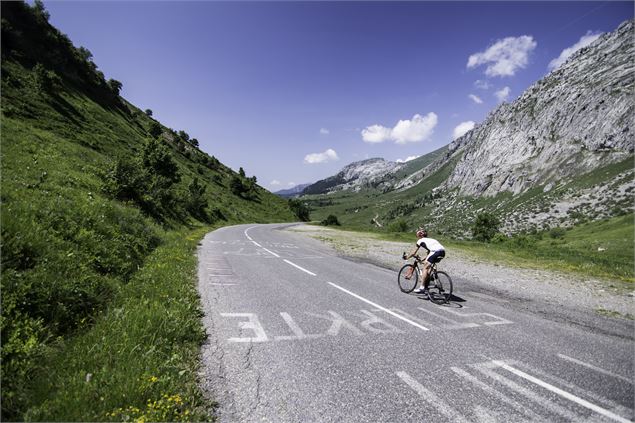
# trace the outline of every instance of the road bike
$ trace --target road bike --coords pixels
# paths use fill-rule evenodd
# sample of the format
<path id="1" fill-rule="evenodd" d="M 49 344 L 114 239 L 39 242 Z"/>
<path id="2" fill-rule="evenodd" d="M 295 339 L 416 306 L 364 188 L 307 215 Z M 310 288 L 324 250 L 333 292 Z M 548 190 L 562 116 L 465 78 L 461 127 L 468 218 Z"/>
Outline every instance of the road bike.
<path id="1" fill-rule="evenodd" d="M 437 263 L 431 264 L 428 280 L 428 294 L 431 301 L 437 304 L 448 303 L 452 295 L 453 285 L 450 276 L 445 272 L 437 270 Z M 420 265 L 423 261 L 420 256 L 415 255 L 415 260 L 413 264 L 406 264 L 400 270 L 398 276 L 398 284 L 401 291 L 405 293 L 410 293 L 417 287 L 419 279 L 423 279 L 423 270 Z M 406 252 L 401 258 L 406 259 Z M 408 274 L 412 274 L 409 278 L 405 278 Z"/>

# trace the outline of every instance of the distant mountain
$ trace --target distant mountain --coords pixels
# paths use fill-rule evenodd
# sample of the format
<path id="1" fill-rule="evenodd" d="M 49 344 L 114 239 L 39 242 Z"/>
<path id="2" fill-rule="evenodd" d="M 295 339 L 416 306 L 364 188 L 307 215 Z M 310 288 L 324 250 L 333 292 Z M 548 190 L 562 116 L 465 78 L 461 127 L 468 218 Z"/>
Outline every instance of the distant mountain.
<path id="1" fill-rule="evenodd" d="M 373 158 L 352 163 L 344 167 L 338 174 L 317 182 L 305 188 L 303 194 L 322 194 L 345 190 L 359 191 L 364 187 L 380 188 L 386 185 L 386 179 L 392 174 L 400 169 L 404 168 L 406 164 L 387 161 L 382 158 Z"/>
<path id="2" fill-rule="evenodd" d="M 285 198 L 289 198 L 294 197 L 300 195 L 305 188 L 311 185 L 311 183 L 308 183 L 304 184 L 300 184 L 288 189 L 285 189 L 274 192 L 273 193 L 281 197 Z"/>
<path id="3" fill-rule="evenodd" d="M 319 218 L 330 213 L 337 214 L 343 223 L 370 225 L 376 219 L 384 223 L 403 218 L 415 228 L 422 221 L 457 236 L 469 236 L 469 228 L 478 212 L 489 211 L 499 216 L 506 232 L 572 225 L 588 220 L 602 219 L 633 212 L 632 193 L 635 189 L 635 171 L 632 166 L 635 142 L 631 120 L 635 114 L 635 72 L 634 21 L 627 21 L 611 33 L 602 35 L 595 42 L 572 55 L 568 61 L 531 86 L 515 102 L 501 104 L 473 129 L 447 146 L 406 163 L 399 164 L 377 159 L 349 164 L 337 174 L 305 189 L 306 199 L 313 208 L 312 217 Z"/>

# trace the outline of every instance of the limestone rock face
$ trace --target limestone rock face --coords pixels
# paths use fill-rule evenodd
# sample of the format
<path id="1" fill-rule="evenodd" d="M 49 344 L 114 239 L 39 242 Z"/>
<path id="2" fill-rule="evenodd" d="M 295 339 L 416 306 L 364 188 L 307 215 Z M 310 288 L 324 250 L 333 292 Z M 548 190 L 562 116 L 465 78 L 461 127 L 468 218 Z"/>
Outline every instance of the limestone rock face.
<path id="1" fill-rule="evenodd" d="M 623 160 L 633 153 L 635 146 L 633 122 L 635 109 L 635 69 L 634 20 L 622 24 L 616 31 L 603 35 L 590 45 L 578 51 L 565 63 L 529 88 L 511 104 L 502 104 L 488 116 L 486 120 L 469 132 L 451 143 L 449 152 L 444 161 L 457 154 L 463 154 L 447 182 L 447 188 L 458 188 L 461 195 L 492 196 L 505 191 L 517 194 L 536 186 L 552 186 L 560 180 L 583 174 L 603 165 Z"/>

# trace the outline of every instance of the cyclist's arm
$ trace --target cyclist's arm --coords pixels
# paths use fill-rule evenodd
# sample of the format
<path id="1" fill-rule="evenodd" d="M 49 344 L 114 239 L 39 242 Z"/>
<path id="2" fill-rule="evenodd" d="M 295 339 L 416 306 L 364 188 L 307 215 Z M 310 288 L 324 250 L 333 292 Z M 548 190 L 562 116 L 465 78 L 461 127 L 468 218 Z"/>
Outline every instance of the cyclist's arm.
<path id="1" fill-rule="evenodd" d="M 417 253 L 420 247 L 417 243 L 416 249 L 408 256 L 408 259 L 414 257 Z"/>

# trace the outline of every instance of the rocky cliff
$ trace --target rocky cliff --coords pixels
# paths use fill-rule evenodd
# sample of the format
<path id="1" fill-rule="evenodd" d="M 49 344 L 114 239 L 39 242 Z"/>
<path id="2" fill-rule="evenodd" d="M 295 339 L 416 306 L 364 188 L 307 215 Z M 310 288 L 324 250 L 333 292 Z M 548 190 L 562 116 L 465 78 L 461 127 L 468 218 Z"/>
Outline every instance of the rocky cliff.
<path id="1" fill-rule="evenodd" d="M 447 181 L 447 188 L 458 188 L 462 195 L 492 196 L 505 191 L 517 194 L 537 186 L 544 186 L 547 191 L 561 180 L 583 174 L 601 166 L 623 160 L 633 153 L 635 142 L 633 131 L 635 72 L 634 21 L 627 21 L 615 31 L 602 36 L 589 46 L 578 51 L 564 64 L 533 85 L 511 104 L 503 104 L 491 113 L 486 120 L 462 137 L 451 143 L 448 155 L 431 167 L 437 167 L 457 153 L 464 154 Z"/>

